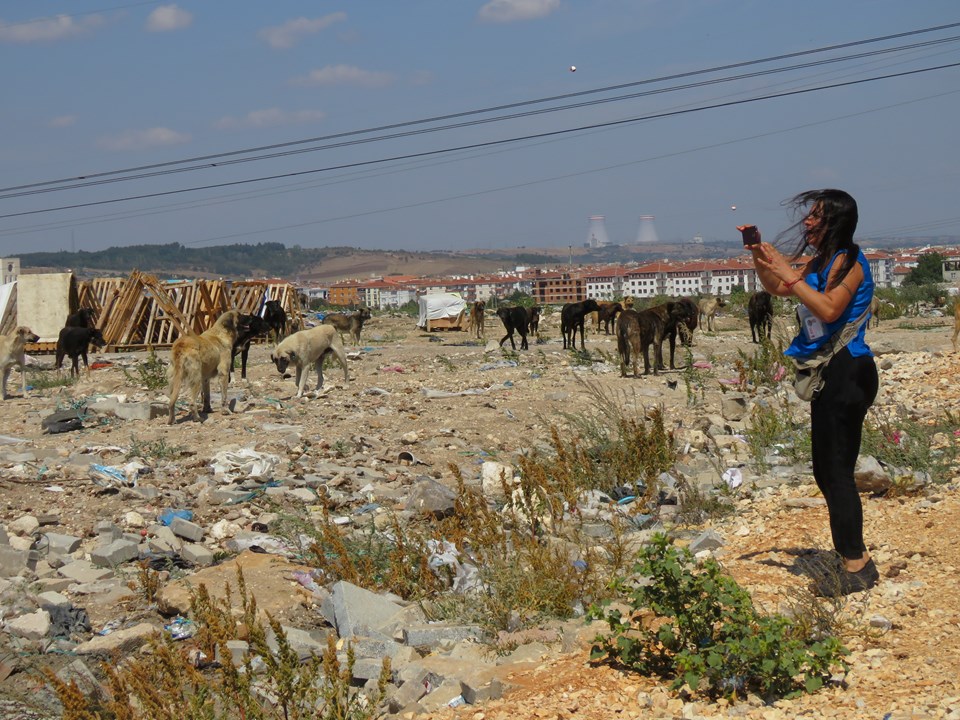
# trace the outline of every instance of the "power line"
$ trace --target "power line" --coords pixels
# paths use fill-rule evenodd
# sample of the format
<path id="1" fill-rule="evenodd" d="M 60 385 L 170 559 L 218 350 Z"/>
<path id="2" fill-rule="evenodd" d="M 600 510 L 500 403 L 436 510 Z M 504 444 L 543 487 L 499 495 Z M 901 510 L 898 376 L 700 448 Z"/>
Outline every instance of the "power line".
<path id="1" fill-rule="evenodd" d="M 396 161 L 435 156 L 452 152 L 505 145 L 518 142 L 562 135 L 601 128 L 618 126 L 715 109 L 804 94 L 843 87 L 848 87 L 881 80 L 903 77 L 960 66 L 959 62 L 848 81 L 717 103 L 690 108 L 564 129 L 421 152 L 325 167 L 213 184 L 122 197 L 0 215 L 0 219 L 25 216 L 57 211 L 104 205 L 213 189 L 352 168 L 365 167 Z"/>
<path id="2" fill-rule="evenodd" d="M 812 49 L 702 69 L 576 92 L 442 115 L 310 138 L 176 160 L 96 173 L 88 173 L 73 177 L 0 188 L 0 193 L 31 189 L 160 169 L 213 160 L 350 137 L 455 119 L 613 91 L 740 68 L 907 37 L 958 27 L 960 22 L 956 22 Z M 179 169 L 172 172 L 213 168 L 226 163 L 208 163 L 203 165 Z M 891 52 L 896 49 L 878 52 Z"/>
<path id="3" fill-rule="evenodd" d="M 703 87 L 843 62 L 949 43 L 960 39 L 959 35 L 940 39 L 814 61 L 691 83 L 575 103 L 468 121 L 428 128 L 423 128 L 305 148 L 290 149 L 280 152 L 222 161 L 218 163 L 163 169 L 120 177 L 89 179 L 68 185 L 29 188 L 0 195 L 0 200 L 149 178 L 178 173 L 290 156 L 294 155 L 433 133 L 445 130 L 458 129 L 513 119 L 517 119 L 572 109 L 580 109 L 597 105 Z"/>

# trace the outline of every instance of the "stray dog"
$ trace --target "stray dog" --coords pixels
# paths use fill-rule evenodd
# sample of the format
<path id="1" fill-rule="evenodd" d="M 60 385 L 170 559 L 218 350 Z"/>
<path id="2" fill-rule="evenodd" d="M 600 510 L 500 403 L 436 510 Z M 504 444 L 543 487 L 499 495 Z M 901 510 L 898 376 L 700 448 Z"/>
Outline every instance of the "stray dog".
<path id="1" fill-rule="evenodd" d="M 8 400 L 7 381 L 11 370 L 14 365 L 19 366 L 22 378 L 22 395 L 26 397 L 27 384 L 24 366 L 25 362 L 24 346 L 28 343 L 38 342 L 39 337 L 28 328 L 24 326 L 19 326 L 11 333 L 7 335 L 0 335 L 0 369 L 2 369 L 2 400 Z"/>
<path id="2" fill-rule="evenodd" d="M 57 339 L 55 369 L 60 371 L 65 355 L 72 360 L 71 377 L 79 376 L 79 359 L 82 358 L 88 377 L 90 373 L 88 358 L 89 345 L 93 345 L 96 348 L 103 347 L 106 343 L 100 330 L 96 328 L 70 326 L 62 328 Z"/>
<path id="3" fill-rule="evenodd" d="M 232 351 L 238 335 L 246 328 L 241 326 L 240 313 L 235 310 L 229 310 L 221 315 L 213 326 L 199 335 L 191 333 L 181 336 L 174 342 L 171 352 L 171 379 L 168 424 L 174 424 L 176 402 L 183 384 L 189 400 L 191 418 L 198 421 L 197 396 L 202 394 L 203 413 L 211 413 L 210 398 L 210 380 L 219 374 L 222 406 L 223 413 L 228 413 L 227 391 L 232 358 Z"/>
<path id="4" fill-rule="evenodd" d="M 323 366 L 326 356 L 331 353 L 335 355 L 343 368 L 345 382 L 349 380 L 346 357 L 342 341 L 335 327 L 328 325 L 321 325 L 294 333 L 279 343 L 271 354 L 271 359 L 281 374 L 285 373 L 288 367 L 292 364 L 296 367 L 297 398 L 302 397 L 306 386 L 309 367 L 314 366 L 318 377 L 316 390 L 320 390 L 323 384 Z"/>
<path id="5" fill-rule="evenodd" d="M 337 313 L 328 315 L 322 320 L 323 324 L 334 326 L 340 334 L 342 340 L 344 332 L 348 332 L 352 342 L 355 346 L 360 344 L 360 334 L 364 323 L 372 317 L 370 309 L 366 307 L 362 307 L 357 312 L 350 314 Z"/>

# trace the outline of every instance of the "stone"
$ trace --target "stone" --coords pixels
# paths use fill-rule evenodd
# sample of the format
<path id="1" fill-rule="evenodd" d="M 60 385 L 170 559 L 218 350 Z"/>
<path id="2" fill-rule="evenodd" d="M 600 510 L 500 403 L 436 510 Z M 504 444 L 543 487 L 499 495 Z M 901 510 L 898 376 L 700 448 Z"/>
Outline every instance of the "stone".
<path id="1" fill-rule="evenodd" d="M 30 551 L 17 549 L 8 545 L 0 545 L 0 577 L 12 577 L 17 575 L 29 566 L 30 562 Z"/>
<path id="2" fill-rule="evenodd" d="M 892 479 L 880 463 L 873 457 L 868 455 L 858 457 L 854 474 L 857 489 L 861 492 L 874 493 L 884 493 L 892 487 Z"/>
<path id="3" fill-rule="evenodd" d="M 170 529 L 176 536 L 195 542 L 199 542 L 204 537 L 204 531 L 202 527 L 190 521 L 176 516 L 169 525 Z"/>
<path id="4" fill-rule="evenodd" d="M 734 422 L 742 420 L 747 417 L 748 411 L 748 401 L 747 397 L 741 394 L 725 394 L 721 400 L 721 414 L 725 420 Z"/>
<path id="5" fill-rule="evenodd" d="M 723 547 L 724 541 L 715 530 L 706 530 L 698 535 L 689 545 L 689 550 L 694 554 L 704 550 L 712 551 Z"/>
<path id="6" fill-rule="evenodd" d="M 7 530 L 12 533 L 19 536 L 31 536 L 40 526 L 39 520 L 35 516 L 29 515 L 24 515 L 8 524 Z"/>
<path id="7" fill-rule="evenodd" d="M 112 570 L 95 566 L 90 562 L 83 560 L 78 560 L 63 566 L 58 569 L 59 574 L 77 583 L 92 583 L 108 577 L 112 575 Z"/>
<path id="8" fill-rule="evenodd" d="M 457 642 L 470 639 L 481 640 L 484 635 L 482 628 L 472 625 L 460 625 L 440 623 L 425 623 L 427 624 L 408 625 L 403 630 L 404 644 L 415 647 L 427 647 L 434 648 L 445 642 Z"/>
<path id="9" fill-rule="evenodd" d="M 410 491 L 406 507 L 410 511 L 440 519 L 451 516 L 455 512 L 457 496 L 454 491 L 442 484 L 430 478 L 425 478 L 418 481 Z"/>
<path id="10" fill-rule="evenodd" d="M 214 553 L 209 549 L 203 545 L 191 543 L 183 544 L 180 555 L 183 559 L 195 565 L 204 567 L 212 565 L 214 561 Z"/>
<path id="11" fill-rule="evenodd" d="M 505 484 L 509 489 L 514 483 L 514 469 L 509 465 L 492 461 L 485 461 L 481 467 L 481 483 L 483 494 L 488 497 L 502 497 L 504 494 L 503 488 Z"/>
<path id="12" fill-rule="evenodd" d="M 81 541 L 80 538 L 68 535 L 55 533 L 46 533 L 44 536 L 48 551 L 52 554 L 59 555 L 68 555 L 76 551 L 80 546 Z"/>
<path id="13" fill-rule="evenodd" d="M 355 635 L 368 635 L 367 629 L 378 631 L 387 626 L 405 608 L 388 598 L 344 581 L 339 581 L 332 586 L 329 601 L 333 613 L 334 623 L 340 636 L 345 638 Z"/>
<path id="14" fill-rule="evenodd" d="M 96 567 L 112 568 L 128 561 L 133 560 L 139 557 L 139 548 L 137 543 L 124 539 L 120 539 L 105 545 L 101 545 L 91 552 L 91 561 Z"/>
<path id="15" fill-rule="evenodd" d="M 13 636 L 31 640 L 39 640 L 46 637 L 50 629 L 51 624 L 50 615 L 48 611 L 41 609 L 31 613 L 22 615 L 6 622 L 5 627 L 6 631 Z"/>
<path id="16" fill-rule="evenodd" d="M 89 641 L 77 645 L 74 651 L 77 655 L 111 655 L 116 652 L 128 653 L 136 650 L 146 643 L 150 637 L 161 632 L 158 628 L 148 623 L 141 623 L 134 626 L 114 631 L 106 635 L 95 636 Z"/>
<path id="17" fill-rule="evenodd" d="M 256 598 L 258 610 L 264 619 L 267 613 L 279 620 L 295 612 L 306 603 L 312 603 L 314 597 L 297 582 L 289 579 L 295 571 L 310 573 L 310 567 L 294 563 L 278 555 L 259 553 L 245 550 L 236 557 L 214 566 L 202 569 L 183 579 L 168 583 L 161 590 L 157 601 L 162 613 L 171 615 L 188 613 L 190 606 L 190 588 L 196 588 L 203 583 L 213 598 L 226 599 L 226 587 L 231 586 L 231 607 L 239 612 L 241 601 L 237 587 L 237 570 L 242 570 L 249 596 Z"/>

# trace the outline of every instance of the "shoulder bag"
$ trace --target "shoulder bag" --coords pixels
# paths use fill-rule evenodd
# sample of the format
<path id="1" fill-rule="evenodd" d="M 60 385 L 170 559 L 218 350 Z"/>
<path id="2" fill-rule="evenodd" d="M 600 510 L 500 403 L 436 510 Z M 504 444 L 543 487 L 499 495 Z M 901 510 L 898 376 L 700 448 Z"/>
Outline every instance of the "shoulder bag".
<path id="1" fill-rule="evenodd" d="M 861 325 L 866 319 L 869 313 L 869 305 L 855 322 L 845 324 L 819 349 L 810 356 L 802 359 L 793 358 L 796 368 L 796 375 L 794 381 L 794 388 L 797 395 L 802 401 L 812 401 L 819 393 L 825 383 L 822 373 L 831 358 L 851 341 L 858 333 Z"/>

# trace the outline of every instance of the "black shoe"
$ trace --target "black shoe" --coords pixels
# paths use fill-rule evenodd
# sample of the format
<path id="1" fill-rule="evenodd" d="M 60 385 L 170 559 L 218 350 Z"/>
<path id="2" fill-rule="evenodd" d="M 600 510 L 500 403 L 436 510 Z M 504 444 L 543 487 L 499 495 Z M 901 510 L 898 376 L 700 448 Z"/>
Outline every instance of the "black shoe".
<path id="1" fill-rule="evenodd" d="M 875 586 L 879 578 L 879 571 L 871 558 L 862 569 L 856 572 L 849 572 L 842 568 L 834 575 L 829 575 L 821 578 L 813 584 L 812 590 L 818 597 L 838 597 L 867 590 Z"/>

